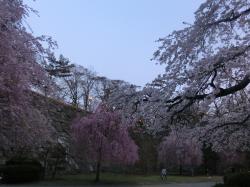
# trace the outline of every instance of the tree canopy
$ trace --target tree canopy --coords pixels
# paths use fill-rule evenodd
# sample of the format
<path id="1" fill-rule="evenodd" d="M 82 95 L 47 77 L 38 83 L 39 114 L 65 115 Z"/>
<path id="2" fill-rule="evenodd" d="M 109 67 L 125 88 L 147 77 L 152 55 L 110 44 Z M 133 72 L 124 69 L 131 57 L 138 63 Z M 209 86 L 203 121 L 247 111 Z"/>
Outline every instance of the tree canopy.
<path id="1" fill-rule="evenodd" d="M 195 19 L 194 23 L 183 23 L 188 25 L 183 29 L 172 32 L 171 34 L 158 40 L 160 44 L 159 48 L 154 54 L 154 59 L 165 67 L 165 73 L 161 75 L 152 82 L 151 87 L 157 90 L 159 96 L 151 99 L 151 100 L 162 104 L 159 114 L 165 118 L 167 124 L 196 124 L 199 128 L 202 137 L 209 141 L 213 141 L 214 148 L 220 148 L 227 145 L 243 149 L 249 149 L 250 141 L 249 137 L 250 127 L 249 95 L 250 69 L 249 57 L 250 53 L 249 33 L 250 3 L 248 0 L 237 1 L 233 0 L 208 0 L 201 4 L 195 14 Z"/>
<path id="2" fill-rule="evenodd" d="M 38 110 L 33 110 L 30 101 L 29 90 L 40 88 L 46 81 L 46 75 L 44 70 L 38 62 L 38 58 L 41 60 L 48 55 L 50 48 L 56 45 L 50 37 L 40 36 L 42 37 L 35 37 L 29 32 L 27 30 L 23 23 L 24 20 L 29 14 L 33 10 L 27 6 L 20 0 L 1 0 L 0 3 L 0 78 L 0 96 L 3 106 L 1 106 L 1 121 L 0 125 L 1 129 L 0 134 L 1 147 L 22 147 L 37 145 L 40 139 L 44 139 L 48 138 L 49 130 L 45 128 L 46 119 Z M 42 45 L 43 41 L 47 43 L 49 48 L 45 49 Z M 44 137 L 36 137 L 43 131 Z M 32 124 L 36 124 L 36 126 L 32 126 Z M 34 142 L 35 138 L 37 141 Z"/>
<path id="3" fill-rule="evenodd" d="M 89 115 L 85 117 L 75 120 L 72 127 L 74 140 L 78 154 L 83 158 L 87 159 L 91 162 L 96 164 L 97 168 L 96 170 L 97 172 L 96 180 L 99 181 L 99 174 L 101 167 L 103 163 L 110 163 L 133 164 L 138 158 L 137 151 L 137 147 L 133 140 L 130 137 L 128 133 L 128 125 L 124 124 L 121 119 L 121 115 L 116 112 L 109 111 L 107 107 L 103 105 L 100 105 L 95 113 Z"/>

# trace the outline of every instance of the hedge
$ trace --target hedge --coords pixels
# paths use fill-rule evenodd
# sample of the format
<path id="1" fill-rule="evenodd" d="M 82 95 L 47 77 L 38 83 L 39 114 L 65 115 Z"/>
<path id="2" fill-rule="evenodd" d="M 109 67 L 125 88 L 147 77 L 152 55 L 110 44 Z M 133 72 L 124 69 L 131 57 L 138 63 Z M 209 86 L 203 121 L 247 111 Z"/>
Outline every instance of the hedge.
<path id="1" fill-rule="evenodd" d="M 250 187 L 250 172 L 245 172 L 243 173 L 239 173 L 229 174 L 224 176 L 224 182 L 225 186 L 240 187 Z"/>
<path id="2" fill-rule="evenodd" d="M 14 158 L 6 162 L 6 164 L 2 167 L 1 171 L 3 175 L 2 177 L 3 182 L 8 183 L 14 183 L 27 182 L 36 181 L 40 179 L 43 173 L 43 169 L 41 165 L 38 161 L 31 159 L 25 159 L 17 158 L 19 159 Z"/>

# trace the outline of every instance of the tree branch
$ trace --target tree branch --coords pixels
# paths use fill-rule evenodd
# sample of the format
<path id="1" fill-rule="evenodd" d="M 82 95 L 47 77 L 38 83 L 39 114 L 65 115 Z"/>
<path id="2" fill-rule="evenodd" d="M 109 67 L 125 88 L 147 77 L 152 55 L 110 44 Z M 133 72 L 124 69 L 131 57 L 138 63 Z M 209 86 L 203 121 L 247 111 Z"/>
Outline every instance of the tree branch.
<path id="1" fill-rule="evenodd" d="M 235 122 L 231 122 L 225 123 L 218 125 L 217 126 L 212 128 L 213 129 L 209 129 L 206 133 L 207 134 L 204 134 L 203 138 L 209 134 L 213 133 L 214 132 L 218 129 L 221 128 L 228 126 L 235 125 L 242 125 L 246 123 L 250 118 L 250 114 L 249 114 L 241 121 Z"/>
<path id="2" fill-rule="evenodd" d="M 231 22 L 236 20 L 242 16 L 246 15 L 250 13 L 250 8 L 249 8 L 237 14 L 235 14 L 232 10 L 232 12 L 228 14 L 228 16 L 224 18 L 208 24 L 205 26 L 209 27 L 215 25 L 217 25 L 221 23 Z"/>
<path id="3" fill-rule="evenodd" d="M 216 96 L 214 97 L 218 98 L 226 96 L 234 93 L 243 89 L 247 87 L 250 82 L 250 75 L 247 74 L 239 83 L 231 87 L 225 89 L 221 88 L 219 88 L 220 91 L 214 95 Z M 199 95 L 188 97 L 189 96 L 185 97 L 185 98 L 189 100 L 200 100 L 204 99 L 209 95 L 211 94 L 201 94 L 203 95 Z"/>
<path id="4" fill-rule="evenodd" d="M 173 99 L 166 101 L 166 103 L 173 103 L 168 106 L 168 110 L 170 110 L 176 105 L 182 103 L 185 99 L 190 101 L 179 110 L 174 112 L 174 116 L 175 115 L 181 112 L 182 112 L 187 108 L 191 106 L 196 100 L 202 100 L 212 94 L 201 94 L 203 95 L 187 96 L 182 96 L 184 97 L 178 96 Z M 249 74 L 245 74 L 247 75 L 237 84 L 231 87 L 225 89 L 221 88 L 220 88 L 218 93 L 215 94 L 215 98 L 225 97 L 226 96 L 237 92 L 238 91 L 242 90 L 247 87 L 250 82 L 250 76 Z"/>

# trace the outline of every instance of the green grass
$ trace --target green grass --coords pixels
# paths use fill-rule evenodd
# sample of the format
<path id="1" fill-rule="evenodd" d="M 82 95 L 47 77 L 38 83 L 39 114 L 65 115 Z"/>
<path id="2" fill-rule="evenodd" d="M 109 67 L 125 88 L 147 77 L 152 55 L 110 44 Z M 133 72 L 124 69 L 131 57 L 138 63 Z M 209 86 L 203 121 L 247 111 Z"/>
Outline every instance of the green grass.
<path id="1" fill-rule="evenodd" d="M 162 181 L 160 177 L 161 176 L 153 175 L 144 176 L 142 175 L 132 175 L 104 173 L 102 173 L 100 177 L 100 183 L 98 184 L 111 184 L 115 185 L 122 184 L 128 184 L 133 185 L 140 184 L 153 184 L 174 183 L 185 183 L 206 182 L 221 182 L 222 178 L 217 176 L 209 178 L 205 176 L 198 176 L 194 177 L 186 176 L 168 176 L 168 177 L 167 181 Z M 47 181 L 41 182 L 45 185 L 48 184 L 48 185 L 53 183 L 59 185 L 68 185 L 75 184 L 73 185 L 90 184 L 94 184 L 95 175 L 93 174 L 80 174 L 78 175 L 70 175 L 58 177 L 56 180 L 52 181 Z"/>

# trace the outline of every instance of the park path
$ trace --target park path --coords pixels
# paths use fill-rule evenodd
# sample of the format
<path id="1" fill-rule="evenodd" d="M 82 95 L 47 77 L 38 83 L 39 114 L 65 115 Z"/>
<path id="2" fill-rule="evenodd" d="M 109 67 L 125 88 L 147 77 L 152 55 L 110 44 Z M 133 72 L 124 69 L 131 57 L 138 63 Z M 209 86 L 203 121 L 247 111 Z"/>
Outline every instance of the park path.
<path id="1" fill-rule="evenodd" d="M 207 182 L 203 183 L 173 183 L 159 184 L 153 185 L 155 184 L 145 185 L 58 185 L 50 185 L 46 184 L 46 185 L 39 184 L 31 185 L 33 184 L 19 185 L 6 185 L 0 184 L 0 187 L 61 187 L 59 186 L 66 187 L 118 187 L 116 186 L 121 187 L 211 187 L 216 183 L 212 182 Z"/>
<path id="2" fill-rule="evenodd" d="M 216 183 L 212 182 L 206 182 L 202 183 L 171 183 L 167 184 L 151 185 L 144 185 L 138 187 L 211 187 Z"/>

